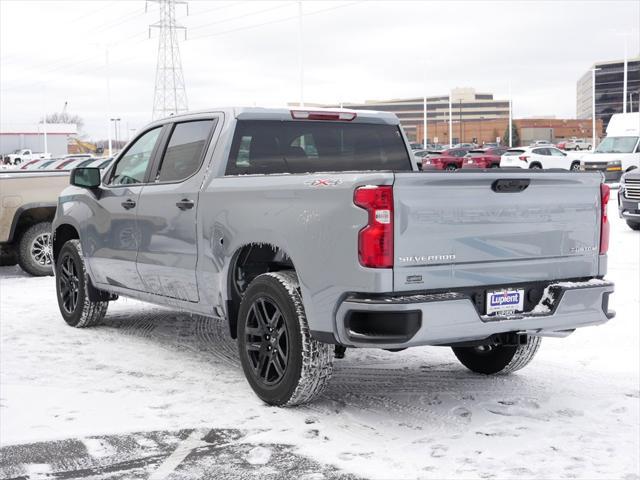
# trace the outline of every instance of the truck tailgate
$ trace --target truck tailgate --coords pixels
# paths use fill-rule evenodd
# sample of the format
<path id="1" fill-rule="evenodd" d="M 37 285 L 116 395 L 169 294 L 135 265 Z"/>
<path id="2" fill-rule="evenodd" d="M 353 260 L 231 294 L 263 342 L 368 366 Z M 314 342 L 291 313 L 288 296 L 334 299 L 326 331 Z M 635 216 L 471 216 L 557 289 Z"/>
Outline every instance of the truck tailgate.
<path id="1" fill-rule="evenodd" d="M 599 267 L 600 216 L 600 175 L 583 173 L 541 172 L 501 172 L 495 172 L 415 173 L 399 173 L 395 175 L 394 190 L 395 223 L 394 228 L 394 291 L 412 291 L 481 285 L 491 285 L 597 276 Z"/>

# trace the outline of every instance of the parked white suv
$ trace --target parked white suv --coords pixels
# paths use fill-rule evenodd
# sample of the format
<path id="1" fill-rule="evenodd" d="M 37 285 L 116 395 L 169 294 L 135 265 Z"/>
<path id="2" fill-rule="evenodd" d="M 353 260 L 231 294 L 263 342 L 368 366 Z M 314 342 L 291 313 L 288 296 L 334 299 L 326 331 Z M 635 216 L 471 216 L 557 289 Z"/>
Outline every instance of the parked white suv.
<path id="1" fill-rule="evenodd" d="M 500 168 L 519 167 L 517 168 L 546 169 L 557 168 L 576 171 L 580 169 L 580 160 L 573 158 L 569 158 L 566 153 L 552 146 L 533 146 L 531 147 L 520 147 L 510 149 L 502 155 L 500 163 Z"/>

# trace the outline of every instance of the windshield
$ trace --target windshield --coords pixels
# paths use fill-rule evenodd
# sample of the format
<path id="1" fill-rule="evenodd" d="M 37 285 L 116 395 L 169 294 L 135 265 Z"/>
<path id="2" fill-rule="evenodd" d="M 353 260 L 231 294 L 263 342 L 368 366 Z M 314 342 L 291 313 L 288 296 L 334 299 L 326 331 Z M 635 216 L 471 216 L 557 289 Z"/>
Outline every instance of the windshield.
<path id="1" fill-rule="evenodd" d="M 639 137 L 606 137 L 595 150 L 595 153 L 633 153 Z"/>

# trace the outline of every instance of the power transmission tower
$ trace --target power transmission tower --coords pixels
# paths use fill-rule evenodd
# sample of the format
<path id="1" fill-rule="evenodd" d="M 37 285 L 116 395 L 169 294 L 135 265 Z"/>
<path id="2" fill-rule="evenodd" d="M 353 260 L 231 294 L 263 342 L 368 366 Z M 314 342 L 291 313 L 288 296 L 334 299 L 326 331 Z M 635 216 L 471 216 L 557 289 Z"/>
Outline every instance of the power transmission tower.
<path id="1" fill-rule="evenodd" d="M 182 4 L 187 5 L 187 16 L 188 14 L 188 6 L 185 0 L 148 0 L 159 4 L 160 20 L 149 26 L 149 38 L 151 38 L 151 28 L 159 28 L 159 40 L 152 119 L 156 119 L 179 113 L 187 112 L 187 98 L 177 36 L 177 30 L 184 30 L 186 40 L 186 28 L 176 24 L 175 13 L 175 4 Z"/>

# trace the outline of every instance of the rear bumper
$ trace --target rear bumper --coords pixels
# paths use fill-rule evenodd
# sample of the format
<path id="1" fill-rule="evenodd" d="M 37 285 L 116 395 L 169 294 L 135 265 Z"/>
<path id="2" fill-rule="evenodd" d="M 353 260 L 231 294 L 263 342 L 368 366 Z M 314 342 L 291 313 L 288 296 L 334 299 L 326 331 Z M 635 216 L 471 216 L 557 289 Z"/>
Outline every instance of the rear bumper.
<path id="1" fill-rule="evenodd" d="M 541 300 L 531 311 L 506 317 L 486 316 L 479 314 L 469 296 L 463 293 L 449 293 L 368 298 L 357 295 L 349 296 L 340 304 L 336 316 L 336 340 L 343 345 L 362 347 L 401 348 L 424 345 L 445 345 L 483 339 L 498 333 L 521 332 L 537 335 L 562 336 L 577 328 L 605 323 L 616 315 L 608 307 L 608 297 L 614 290 L 614 283 L 594 279 L 586 282 L 560 282 L 548 285 Z"/>

